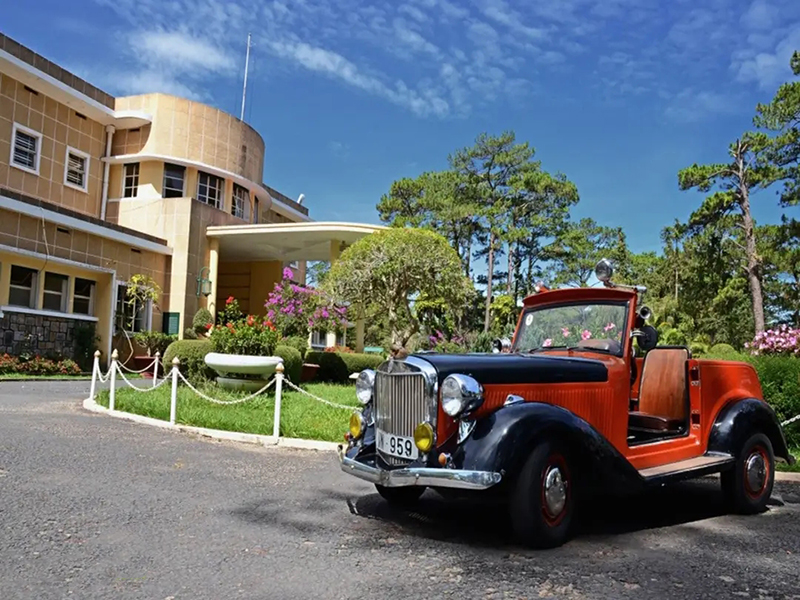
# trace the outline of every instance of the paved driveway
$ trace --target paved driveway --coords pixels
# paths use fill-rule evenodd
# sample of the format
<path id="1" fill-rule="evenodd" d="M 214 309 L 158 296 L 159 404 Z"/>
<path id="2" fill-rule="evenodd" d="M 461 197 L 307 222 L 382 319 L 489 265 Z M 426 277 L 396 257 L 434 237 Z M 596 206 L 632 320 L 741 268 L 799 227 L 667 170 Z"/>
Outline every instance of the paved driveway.
<path id="1" fill-rule="evenodd" d="M 512 546 L 504 517 L 484 507 L 467 504 L 449 505 L 430 492 L 413 515 L 390 510 L 367 485 L 341 473 L 333 454 L 260 448 L 210 441 L 83 412 L 79 403 L 89 385 L 85 383 L 0 384 L 0 596 L 3 600 L 64 598 L 243 599 L 436 598 L 800 598 L 800 485 L 779 483 L 771 511 L 755 518 L 722 515 L 716 481 L 687 484 L 618 506 L 594 506 L 580 537 L 556 551 L 535 552 Z"/>

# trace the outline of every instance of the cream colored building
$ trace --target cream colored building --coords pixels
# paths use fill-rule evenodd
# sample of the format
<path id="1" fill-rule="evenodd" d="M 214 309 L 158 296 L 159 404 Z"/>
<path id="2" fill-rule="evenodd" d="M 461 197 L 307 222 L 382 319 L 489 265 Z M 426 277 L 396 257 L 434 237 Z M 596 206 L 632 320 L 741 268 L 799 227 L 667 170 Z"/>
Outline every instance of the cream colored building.
<path id="1" fill-rule="evenodd" d="M 161 94 L 114 98 L 4 35 L 0 34 L 0 319 L 0 352 L 17 353 L 24 348 L 39 353 L 70 354 L 79 326 L 94 322 L 105 356 L 135 330 L 150 329 L 180 334 L 190 325 L 194 313 L 203 306 L 215 311 L 218 298 L 236 297 L 245 311 L 263 315 L 263 303 L 286 265 L 293 267 L 297 281 L 304 281 L 307 260 L 335 260 L 343 248 L 379 228 L 371 225 L 312 222 L 307 208 L 262 183 L 266 147 L 259 133 L 237 118 L 215 108 L 185 99 Z M 133 310 L 123 302 L 128 280 L 135 275 L 146 275 L 164 291 L 156 302 Z"/>

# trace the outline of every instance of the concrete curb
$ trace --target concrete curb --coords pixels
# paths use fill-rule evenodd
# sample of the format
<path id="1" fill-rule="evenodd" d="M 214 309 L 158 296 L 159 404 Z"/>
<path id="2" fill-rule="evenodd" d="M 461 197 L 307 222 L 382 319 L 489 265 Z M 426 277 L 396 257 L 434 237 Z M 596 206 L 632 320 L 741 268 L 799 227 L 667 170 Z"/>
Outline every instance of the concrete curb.
<path id="1" fill-rule="evenodd" d="M 113 411 L 97 404 L 92 398 L 88 398 L 83 401 L 83 408 L 91 412 L 128 420 L 133 422 L 202 436 L 214 439 L 267 446 L 274 446 L 299 449 L 322 451 L 337 451 L 338 444 L 331 442 L 281 437 L 277 439 L 273 436 L 210 429 L 178 424 L 173 425 L 166 421 L 120 411 Z"/>
<path id="2" fill-rule="evenodd" d="M 788 481 L 793 482 L 800 483 L 800 473 L 791 472 L 787 472 L 775 471 L 775 479 L 778 481 Z"/>

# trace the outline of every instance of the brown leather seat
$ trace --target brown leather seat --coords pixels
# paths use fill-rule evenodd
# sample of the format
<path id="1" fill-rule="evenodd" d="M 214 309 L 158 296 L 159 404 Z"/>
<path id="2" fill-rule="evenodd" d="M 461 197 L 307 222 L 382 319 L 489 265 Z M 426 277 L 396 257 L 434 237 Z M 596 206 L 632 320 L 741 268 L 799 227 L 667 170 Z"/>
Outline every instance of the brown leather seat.
<path id="1" fill-rule="evenodd" d="M 687 417 L 687 385 L 686 362 L 690 356 L 686 348 L 657 348 L 647 352 L 643 365 L 639 395 L 638 411 L 629 412 L 629 428 L 650 432 L 670 432 L 679 430 L 685 425 Z"/>

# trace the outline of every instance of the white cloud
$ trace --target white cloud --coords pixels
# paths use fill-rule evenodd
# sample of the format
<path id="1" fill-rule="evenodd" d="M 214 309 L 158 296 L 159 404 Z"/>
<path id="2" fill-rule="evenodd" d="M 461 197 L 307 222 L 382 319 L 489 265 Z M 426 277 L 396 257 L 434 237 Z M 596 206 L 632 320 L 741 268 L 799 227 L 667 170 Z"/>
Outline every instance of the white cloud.
<path id="1" fill-rule="evenodd" d="M 741 107 L 740 99 L 735 95 L 688 88 L 683 90 L 673 97 L 665 110 L 665 115 L 671 120 L 683 123 L 693 123 L 705 120 L 714 115 L 728 115 L 735 114 L 740 111 Z"/>
<path id="2" fill-rule="evenodd" d="M 154 61 L 158 64 L 182 71 L 191 72 L 200 69 L 216 73 L 226 74 L 235 69 L 235 62 L 229 52 L 216 46 L 207 39 L 195 37 L 188 33 L 180 31 L 140 31 L 131 35 L 130 44 L 139 53 L 143 54 L 142 58 L 148 62 Z"/>
<path id="3" fill-rule="evenodd" d="M 772 91 L 779 85 L 791 77 L 789 62 L 793 52 L 800 49 L 800 25 L 795 25 L 774 47 L 771 51 L 759 52 L 746 50 L 735 53 L 731 65 L 735 72 L 738 80 L 745 83 L 754 82 L 763 90 Z"/>
<path id="4" fill-rule="evenodd" d="M 742 24 L 749 29 L 760 30 L 768 30 L 773 27 L 778 17 L 778 9 L 767 0 L 754 0 L 746 12 L 742 15 L 741 20 Z"/>

